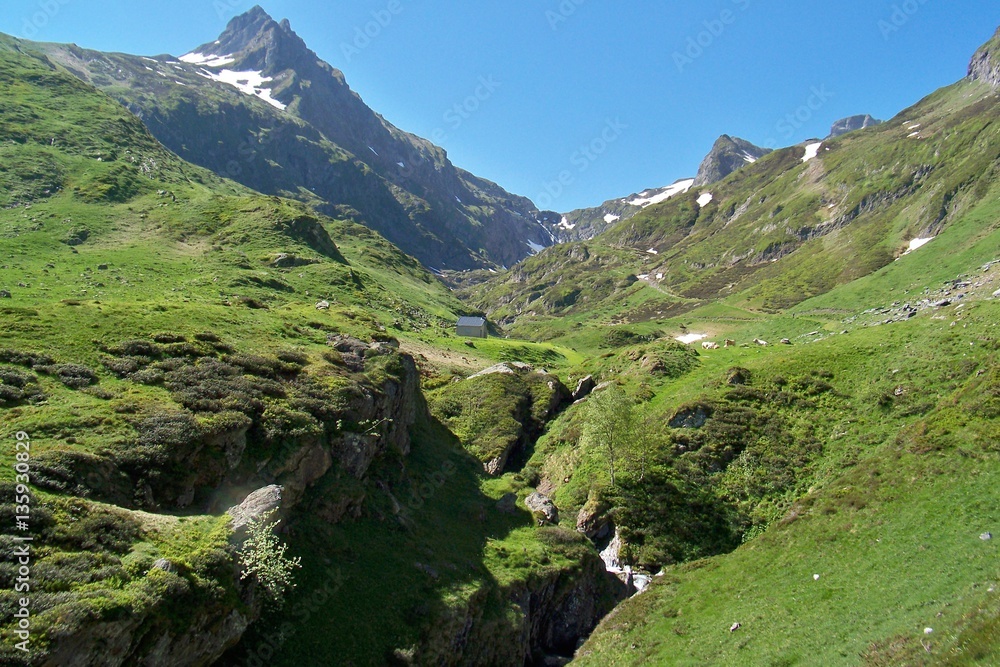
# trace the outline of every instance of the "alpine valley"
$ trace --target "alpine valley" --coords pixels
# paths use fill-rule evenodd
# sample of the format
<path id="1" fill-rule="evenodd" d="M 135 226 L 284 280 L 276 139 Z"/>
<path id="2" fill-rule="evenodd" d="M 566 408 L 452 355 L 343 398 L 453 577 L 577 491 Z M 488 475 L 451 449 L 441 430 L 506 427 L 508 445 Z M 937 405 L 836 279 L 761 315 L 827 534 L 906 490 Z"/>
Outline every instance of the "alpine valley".
<path id="1" fill-rule="evenodd" d="M 864 114 L 834 122 L 828 137 L 772 150 L 723 133 L 691 177 L 571 212 L 540 211 L 532 202 L 455 166 L 439 146 L 397 128 L 375 112 L 283 22 L 257 7 L 233 19 L 220 37 L 183 55 L 135 56 L 0 36 L 0 437 L 0 664 L 41 666 L 322 665 L 546 666 L 553 665 L 1000 665 L 1000 330 L 1000 31 L 973 55 L 966 78 L 928 95 L 884 123 Z M 487 338 L 459 336 L 458 318 L 485 319 Z"/>

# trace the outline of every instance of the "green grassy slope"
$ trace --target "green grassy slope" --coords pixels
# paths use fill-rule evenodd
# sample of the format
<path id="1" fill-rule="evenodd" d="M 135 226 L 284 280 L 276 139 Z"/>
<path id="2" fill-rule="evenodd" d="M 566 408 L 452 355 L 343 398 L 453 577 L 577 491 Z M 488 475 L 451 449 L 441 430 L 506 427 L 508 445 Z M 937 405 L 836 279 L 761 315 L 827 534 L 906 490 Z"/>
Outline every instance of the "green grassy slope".
<path id="1" fill-rule="evenodd" d="M 590 241 L 548 249 L 504 274 L 462 291 L 515 332 L 547 337 L 572 336 L 573 329 L 587 324 L 646 323 L 684 314 L 702 305 L 719 302 L 756 312 L 776 313 L 892 264 L 915 238 L 934 237 L 991 200 L 988 195 L 997 184 L 998 109 L 996 93 L 984 83 L 964 81 L 933 94 L 884 125 L 849 134 L 824 143 L 817 158 L 804 162 L 802 146 L 777 151 L 710 187 L 696 189 L 648 209 Z M 704 192 L 714 195 L 703 208 L 696 201 Z"/>
<path id="2" fill-rule="evenodd" d="M 799 665 L 992 664 L 997 660 L 1000 575 L 995 540 L 980 540 L 980 534 L 997 530 L 996 488 L 998 472 L 996 414 L 996 304 L 988 301 L 886 327 L 865 329 L 817 343 L 771 353 L 746 366 L 754 373 L 753 388 L 768 384 L 779 373 L 789 375 L 821 363 L 846 410 L 809 409 L 823 453 L 807 470 L 809 486 L 785 497 L 767 530 L 729 555 L 667 568 L 651 589 L 610 616 L 578 655 L 579 664 L 696 664 Z M 730 625 L 737 622 L 743 627 L 730 634 Z"/>

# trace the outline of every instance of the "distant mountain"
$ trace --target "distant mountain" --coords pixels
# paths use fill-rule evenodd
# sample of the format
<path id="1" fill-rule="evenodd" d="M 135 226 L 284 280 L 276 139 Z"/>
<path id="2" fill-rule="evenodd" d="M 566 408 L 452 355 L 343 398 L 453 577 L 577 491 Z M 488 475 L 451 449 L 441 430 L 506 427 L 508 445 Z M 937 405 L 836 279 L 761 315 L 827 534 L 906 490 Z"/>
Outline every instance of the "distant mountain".
<path id="1" fill-rule="evenodd" d="M 838 120 L 832 125 L 830 133 L 826 140 L 832 139 L 852 131 L 863 129 L 881 124 L 883 121 L 876 119 L 869 114 L 852 116 Z"/>
<path id="2" fill-rule="evenodd" d="M 662 203 L 689 190 L 720 181 L 738 169 L 759 159 L 773 151 L 755 145 L 745 140 L 724 135 L 715 142 L 709 154 L 704 158 L 696 178 L 681 179 L 668 186 L 641 191 L 622 198 L 611 199 L 598 206 L 575 210 L 543 222 L 555 240 L 561 243 L 592 239 L 620 221 L 628 220 L 650 206 Z M 702 204 L 707 204 L 711 199 L 710 195 L 704 193 L 700 199 Z"/>
<path id="3" fill-rule="evenodd" d="M 259 191 L 299 199 L 334 217 L 351 218 L 372 228 L 428 266 L 440 270 L 512 265 L 553 240 L 538 221 L 538 210 L 528 199 L 510 194 L 497 185 L 454 167 L 441 147 L 399 129 L 370 109 L 346 82 L 343 73 L 321 60 L 292 29 L 287 20 L 277 23 L 259 6 L 232 20 L 219 38 L 180 57 L 161 56 L 150 58 L 90 51 L 71 45 L 37 45 L 81 79 L 100 88 L 136 113 L 163 144 L 185 159 Z"/>
<path id="4" fill-rule="evenodd" d="M 994 87 L 1000 87 L 1000 28 L 993 38 L 979 49 L 974 55 L 970 63 L 968 73 L 970 79 L 974 81 L 982 81 Z"/>
<path id="5" fill-rule="evenodd" d="M 719 182 L 738 169 L 754 162 L 771 152 L 771 149 L 759 147 L 745 140 L 727 135 L 721 135 L 701 164 L 694 182 L 694 186 L 702 186 Z"/>

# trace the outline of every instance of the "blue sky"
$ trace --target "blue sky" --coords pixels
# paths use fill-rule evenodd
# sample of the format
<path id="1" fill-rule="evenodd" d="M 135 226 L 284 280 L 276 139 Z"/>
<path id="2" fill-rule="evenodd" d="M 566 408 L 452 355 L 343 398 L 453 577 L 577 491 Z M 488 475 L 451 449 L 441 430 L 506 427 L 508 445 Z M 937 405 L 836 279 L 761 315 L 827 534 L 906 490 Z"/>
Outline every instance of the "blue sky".
<path id="1" fill-rule="evenodd" d="M 1000 25 L 1000 11 L 995 0 L 852 0 L 819 3 L 784 0 L 706 0 L 687 2 L 640 0 L 511 0 L 501 3 L 448 0 L 264 0 L 260 3 L 275 19 L 289 18 L 293 27 L 322 58 L 344 71 L 348 81 L 370 106 L 399 127 L 439 142 L 457 165 L 561 212 L 691 176 L 717 136 L 725 132 L 764 145 L 782 146 L 825 135 L 834 119 L 865 112 L 887 120 L 931 91 L 964 77 L 969 57 Z M 255 0 L 173 0 L 169 3 L 122 0 L 5 0 L 0 20 L 0 31 L 43 41 L 71 42 L 99 50 L 178 55 L 216 38 L 231 17 L 250 8 Z"/>

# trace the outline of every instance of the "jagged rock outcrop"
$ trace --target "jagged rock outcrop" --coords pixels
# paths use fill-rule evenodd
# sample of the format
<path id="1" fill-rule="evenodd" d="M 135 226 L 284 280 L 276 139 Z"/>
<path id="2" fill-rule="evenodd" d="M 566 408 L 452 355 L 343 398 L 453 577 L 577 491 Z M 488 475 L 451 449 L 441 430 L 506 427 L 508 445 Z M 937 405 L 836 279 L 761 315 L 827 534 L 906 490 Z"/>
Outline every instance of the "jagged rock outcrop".
<path id="1" fill-rule="evenodd" d="M 869 114 L 852 116 L 838 120 L 832 125 L 830 133 L 826 140 L 829 140 L 847 133 L 858 130 L 879 125 L 884 121 L 876 119 Z"/>
<path id="2" fill-rule="evenodd" d="M 722 180 L 735 171 L 750 163 L 752 163 L 771 152 L 771 149 L 757 146 L 745 140 L 727 135 L 722 135 L 715 143 L 710 151 L 701 164 L 694 182 L 694 187 L 708 185 Z"/>
<path id="3" fill-rule="evenodd" d="M 993 38 L 979 49 L 974 55 L 969 65 L 968 74 L 969 79 L 986 83 L 995 88 L 1000 87 L 1000 28 Z"/>

